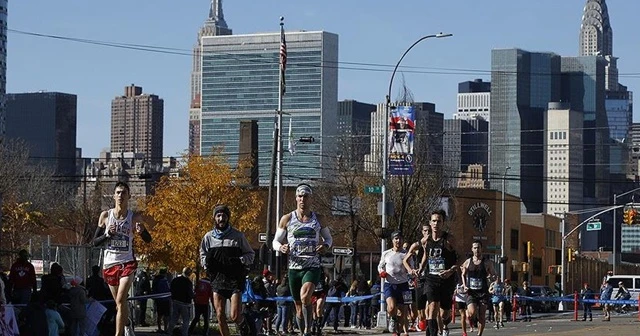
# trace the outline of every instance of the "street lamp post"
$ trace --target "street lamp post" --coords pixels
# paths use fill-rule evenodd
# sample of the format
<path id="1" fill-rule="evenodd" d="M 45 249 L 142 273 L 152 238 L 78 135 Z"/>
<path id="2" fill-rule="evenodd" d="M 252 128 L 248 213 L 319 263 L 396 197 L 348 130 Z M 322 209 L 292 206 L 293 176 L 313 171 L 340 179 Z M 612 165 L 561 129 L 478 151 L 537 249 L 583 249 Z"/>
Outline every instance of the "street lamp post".
<path id="1" fill-rule="evenodd" d="M 505 255 L 506 257 L 505 248 L 505 185 L 507 173 L 511 168 L 510 166 L 506 166 L 503 177 L 502 186 L 502 197 L 501 212 L 502 210 L 501 219 L 501 250 L 500 269 L 500 273 L 502 281 L 506 280 L 505 279 L 506 273 L 506 266 Z"/>
<path id="2" fill-rule="evenodd" d="M 412 48 L 422 41 L 431 38 L 444 38 L 453 36 L 453 34 L 438 33 L 424 36 L 413 43 L 402 55 L 395 66 L 389 82 L 388 93 L 386 97 L 385 110 L 385 115 L 383 127 L 383 137 L 382 144 L 383 148 L 382 155 L 382 207 L 381 211 L 382 221 L 382 233 L 384 234 L 387 224 L 387 192 L 386 190 L 388 166 L 387 168 L 388 144 L 388 136 L 389 120 L 391 108 L 391 91 L 394 78 L 398 68 L 404 58 Z M 386 327 L 386 319 L 387 321 L 385 302 L 381 299 L 380 310 L 378 316 L 378 327 Z M 384 237 L 381 240 L 381 255 L 386 249 L 386 241 Z M 384 281 L 381 281 L 381 293 L 384 293 Z"/>

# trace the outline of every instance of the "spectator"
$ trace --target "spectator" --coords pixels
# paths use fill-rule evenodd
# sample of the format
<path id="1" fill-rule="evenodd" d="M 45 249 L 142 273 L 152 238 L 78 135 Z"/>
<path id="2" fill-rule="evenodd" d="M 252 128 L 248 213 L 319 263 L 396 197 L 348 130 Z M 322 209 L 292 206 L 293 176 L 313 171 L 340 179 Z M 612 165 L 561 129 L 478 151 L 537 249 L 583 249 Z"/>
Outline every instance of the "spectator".
<path id="1" fill-rule="evenodd" d="M 357 308 L 357 302 L 353 301 L 349 303 L 348 314 L 347 311 L 347 305 L 345 305 L 345 327 L 347 327 L 347 323 L 350 323 L 351 328 L 356 328 L 357 314 L 358 313 Z M 359 282 L 356 278 L 352 283 L 346 295 L 348 297 L 353 297 L 357 296 L 357 289 Z"/>
<path id="2" fill-rule="evenodd" d="M 360 317 L 358 325 L 359 329 L 370 329 L 370 311 L 371 301 L 368 299 L 364 300 L 357 301 L 358 313 Z M 370 287 L 365 279 L 361 278 L 358 283 L 356 291 L 358 296 L 367 296 L 371 294 Z"/>
<path id="3" fill-rule="evenodd" d="M 0 304 L 2 311 L 4 311 L 4 307 L 2 307 L 8 303 L 7 298 L 5 294 L 6 283 L 4 279 L 2 278 L 0 278 Z M 0 272 L 2 271 L 3 267 L 4 266 L 0 265 Z"/>
<path id="4" fill-rule="evenodd" d="M 78 277 L 74 277 L 71 282 L 71 287 L 68 293 L 70 304 L 70 315 L 71 321 L 70 326 L 71 336 L 85 336 L 84 326 L 86 317 L 86 308 L 85 304 L 89 302 L 87 296 L 85 288 L 81 286 L 82 278 Z"/>
<path id="5" fill-rule="evenodd" d="M 92 298 L 98 301 L 102 301 L 111 298 L 111 294 L 109 290 L 108 286 L 104 280 L 100 275 L 101 268 L 97 265 L 93 265 L 91 270 L 92 274 L 86 279 L 85 283 L 88 297 Z"/>
<path id="6" fill-rule="evenodd" d="M 12 290 L 9 278 L 5 273 L 6 269 L 4 265 L 4 264 L 0 263 L 0 279 L 3 283 L 4 285 L 4 289 L 2 295 L 4 295 L 5 299 L 8 304 L 9 301 L 10 303 Z"/>
<path id="7" fill-rule="evenodd" d="M 324 320 L 322 326 L 326 324 L 329 317 L 333 318 L 333 326 L 334 332 L 338 332 L 339 317 L 340 307 L 342 306 L 342 302 L 328 302 L 325 309 Z M 336 280 L 332 281 L 328 290 L 327 297 L 333 298 L 340 299 L 345 296 L 348 290 L 347 286 L 344 282 L 340 276 Z"/>
<path id="8" fill-rule="evenodd" d="M 171 299 L 170 295 L 165 297 L 154 299 L 154 301 L 156 312 L 157 332 L 161 333 L 164 332 L 168 332 L 168 321 L 171 309 Z M 167 277 L 167 268 L 161 268 L 158 274 L 154 278 L 152 282 L 152 293 L 155 294 L 170 294 L 170 289 L 169 281 Z"/>
<path id="9" fill-rule="evenodd" d="M 581 292 L 581 296 L 582 300 L 589 300 L 593 300 L 595 296 L 593 290 L 589 287 L 588 283 L 584 283 L 583 288 Z M 588 314 L 589 320 L 590 321 L 592 321 L 592 307 L 594 303 L 590 302 L 585 302 L 583 301 L 583 317 L 582 321 L 586 321 Z"/>
<path id="10" fill-rule="evenodd" d="M 49 335 L 48 322 L 44 304 L 42 302 L 40 293 L 36 292 L 31 295 L 31 300 L 24 309 L 21 309 L 18 317 L 19 325 L 20 335 L 25 336 L 32 336 Z"/>
<path id="11" fill-rule="evenodd" d="M 276 294 L 279 299 L 277 302 L 277 317 L 275 323 L 275 330 L 278 335 L 283 335 L 288 333 L 287 324 L 288 326 L 290 312 L 293 305 L 291 301 L 286 301 L 282 298 L 287 298 L 291 296 L 291 293 L 288 281 L 288 275 L 286 272 L 276 289 Z"/>
<path id="12" fill-rule="evenodd" d="M 49 300 L 46 304 L 46 308 L 45 312 L 48 330 L 48 336 L 59 336 L 59 331 L 65 327 L 65 325 L 60 314 L 57 311 L 57 305 L 54 300 Z"/>
<path id="13" fill-rule="evenodd" d="M 266 311 L 266 316 L 264 316 L 264 328 L 268 334 L 273 334 L 273 318 L 276 312 L 276 301 L 268 300 L 263 302 L 263 306 Z M 275 280 L 273 274 L 268 270 L 264 270 L 262 274 L 263 274 L 263 281 L 267 296 L 264 298 L 274 298 L 276 295 L 276 287 Z"/>
<path id="14" fill-rule="evenodd" d="M 527 322 L 527 320 L 531 323 L 532 306 L 531 308 L 531 297 L 533 297 L 533 292 L 529 285 L 528 281 L 524 281 L 520 290 L 519 294 L 522 298 L 520 299 L 520 303 L 523 310 L 522 315 L 524 315 L 522 322 Z"/>
<path id="15" fill-rule="evenodd" d="M 604 282 L 601 287 L 601 292 L 600 299 L 603 300 L 610 300 L 613 292 L 613 286 L 608 282 Z M 603 309 L 604 317 L 603 321 L 610 321 L 611 309 L 611 304 L 606 303 L 603 305 Z"/>
<path id="16" fill-rule="evenodd" d="M 198 322 L 199 324 L 200 316 L 202 316 L 204 322 L 203 335 L 208 335 L 209 323 L 209 303 L 212 299 L 212 289 L 210 279 L 206 276 L 206 272 L 201 272 L 203 277 L 199 279 L 195 288 L 195 294 L 194 298 L 195 308 L 195 315 L 189 327 L 189 334 L 192 334 L 195 327 Z"/>
<path id="17" fill-rule="evenodd" d="M 173 279 L 170 284 L 171 297 L 172 301 L 172 312 L 170 321 L 168 327 L 169 334 L 173 334 L 173 330 L 179 318 L 182 320 L 181 331 L 181 336 L 188 336 L 189 324 L 191 320 L 192 301 L 194 296 L 193 289 L 193 285 L 189 277 L 191 276 L 192 270 L 188 267 L 184 267 L 181 275 Z"/>
<path id="18" fill-rule="evenodd" d="M 151 285 L 149 275 L 145 269 L 140 269 L 134 281 L 134 296 L 145 296 L 151 294 Z M 137 321 L 137 324 L 144 327 L 149 326 L 146 320 L 146 316 L 148 299 L 146 298 L 137 300 L 139 307 L 139 312 Z"/>
<path id="19" fill-rule="evenodd" d="M 15 304 L 28 304 L 33 293 L 37 292 L 37 285 L 35 269 L 28 259 L 30 256 L 28 252 L 24 249 L 19 251 L 19 255 L 18 258 L 11 267 L 9 278 L 9 281 L 12 288 L 12 296 L 11 301 Z"/>
<path id="20" fill-rule="evenodd" d="M 48 300 L 52 300 L 58 304 L 62 304 L 62 295 L 64 287 L 66 280 L 63 274 L 63 268 L 57 263 L 52 263 L 50 267 L 50 273 L 42 276 L 41 281 L 41 286 L 42 298 L 43 302 L 47 302 Z"/>

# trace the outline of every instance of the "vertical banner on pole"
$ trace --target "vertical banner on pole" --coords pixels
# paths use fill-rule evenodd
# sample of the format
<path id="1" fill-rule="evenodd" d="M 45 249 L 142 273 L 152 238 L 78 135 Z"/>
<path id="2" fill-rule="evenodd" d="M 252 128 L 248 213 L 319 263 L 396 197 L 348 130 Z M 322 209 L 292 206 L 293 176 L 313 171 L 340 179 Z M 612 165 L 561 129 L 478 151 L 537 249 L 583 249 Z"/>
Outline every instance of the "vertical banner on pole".
<path id="1" fill-rule="evenodd" d="M 390 175 L 413 175 L 414 155 L 415 123 L 415 110 L 413 106 L 398 106 L 395 110 L 391 111 L 389 123 L 389 138 L 387 143 L 389 147 L 389 162 L 388 166 Z"/>

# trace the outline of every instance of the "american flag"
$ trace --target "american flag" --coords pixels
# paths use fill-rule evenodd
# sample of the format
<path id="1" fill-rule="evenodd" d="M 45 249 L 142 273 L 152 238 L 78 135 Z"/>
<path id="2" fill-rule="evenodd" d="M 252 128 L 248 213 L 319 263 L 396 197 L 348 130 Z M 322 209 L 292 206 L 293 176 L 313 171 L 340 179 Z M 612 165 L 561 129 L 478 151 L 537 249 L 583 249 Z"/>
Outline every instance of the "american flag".
<path id="1" fill-rule="evenodd" d="M 284 94 L 286 90 L 285 79 L 285 72 L 287 60 L 287 49 L 285 35 L 283 26 L 281 26 L 281 39 L 279 55 L 280 67 L 280 79 L 281 77 L 280 87 L 281 93 Z"/>

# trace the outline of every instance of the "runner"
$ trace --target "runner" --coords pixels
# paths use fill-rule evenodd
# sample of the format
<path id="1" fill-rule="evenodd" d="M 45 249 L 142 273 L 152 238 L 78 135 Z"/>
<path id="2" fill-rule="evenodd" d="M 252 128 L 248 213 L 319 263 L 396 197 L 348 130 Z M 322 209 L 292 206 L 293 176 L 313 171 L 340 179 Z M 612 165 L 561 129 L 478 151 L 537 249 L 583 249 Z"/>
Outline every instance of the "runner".
<path id="1" fill-rule="evenodd" d="M 230 336 L 226 313 L 226 301 L 230 299 L 230 319 L 237 324 L 241 336 L 247 336 L 255 333 L 255 325 L 247 322 L 241 313 L 242 303 L 242 293 L 245 287 L 245 280 L 247 273 L 247 267 L 253 263 L 255 253 L 244 234 L 231 226 L 229 221 L 231 214 L 230 209 L 225 205 L 218 205 L 213 209 L 214 226 L 212 230 L 206 233 L 202 240 L 200 248 L 200 260 L 202 265 L 207 272 L 211 281 L 211 287 L 213 294 L 214 306 L 221 336 Z"/>
<path id="2" fill-rule="evenodd" d="M 462 336 L 467 336 L 467 311 L 466 313 L 468 296 L 467 292 L 464 287 L 461 283 L 456 286 L 455 295 L 455 299 L 456 309 L 460 315 L 462 332 Z M 473 331 L 473 326 L 470 330 Z"/>
<path id="3" fill-rule="evenodd" d="M 462 280 L 464 288 L 468 291 L 468 296 L 467 312 L 471 321 L 478 313 L 478 336 L 481 336 L 485 328 L 485 315 L 490 296 L 489 292 L 488 279 L 495 275 L 495 269 L 493 265 L 489 260 L 485 260 L 482 256 L 482 242 L 477 240 L 472 243 L 472 250 L 473 256 L 465 261 L 461 267 L 462 273 Z"/>
<path id="4" fill-rule="evenodd" d="M 312 199 L 312 188 L 307 184 L 300 184 L 296 190 L 297 209 L 287 214 L 281 218 L 272 243 L 273 249 L 289 255 L 288 268 L 290 286 L 296 309 L 296 318 L 301 332 L 305 335 L 311 335 L 313 313 L 311 301 L 312 294 L 315 290 L 315 284 L 321 279 L 322 273 L 320 261 L 320 255 L 328 251 L 332 244 L 332 238 L 328 227 L 323 227 L 320 222 L 316 213 L 311 211 Z"/>
<path id="5" fill-rule="evenodd" d="M 148 244 L 153 239 L 142 223 L 142 217 L 128 209 L 128 202 L 131 196 L 128 184 L 124 182 L 117 182 L 114 189 L 115 208 L 101 212 L 92 245 L 97 246 L 105 244 L 103 262 L 103 276 L 109 287 L 116 304 L 116 336 L 134 336 L 133 326 L 127 301 L 129 290 L 132 286 L 137 267 L 137 263 L 133 249 L 133 239 L 134 231 L 140 234 L 141 238 Z"/>
<path id="6" fill-rule="evenodd" d="M 504 284 L 501 280 L 500 276 L 496 276 L 494 282 L 492 282 L 489 288 L 489 291 L 492 295 L 491 302 L 494 307 L 495 315 L 495 329 L 499 329 L 500 327 L 504 327 L 503 320 L 503 316 L 505 296 L 504 297 L 505 288 Z"/>
<path id="7" fill-rule="evenodd" d="M 424 288 L 426 279 L 425 276 L 425 270 L 426 268 L 423 261 L 424 251 L 424 247 L 427 243 L 430 231 L 429 224 L 422 224 L 422 233 L 423 237 L 417 242 L 413 243 L 408 249 L 403 262 L 403 263 L 408 273 L 416 276 L 415 302 L 418 318 L 417 330 L 424 331 L 427 329 L 427 323 L 426 318 L 427 314 L 426 310 L 427 304 L 427 297 Z"/>
<path id="8" fill-rule="evenodd" d="M 429 233 L 425 241 L 424 250 L 425 252 L 422 257 L 421 266 L 424 270 L 424 292 L 428 301 L 427 314 L 427 335 L 437 336 L 440 331 L 443 336 L 449 335 L 448 325 L 451 321 L 451 311 L 453 294 L 455 289 L 455 275 L 458 268 L 456 264 L 457 260 L 457 255 L 454 249 L 451 236 L 448 232 L 442 231 L 442 226 L 445 218 L 445 214 L 443 210 L 438 210 L 431 213 L 429 225 Z M 412 274 L 417 276 L 421 273 L 419 269 L 412 269 Z"/>
<path id="9" fill-rule="evenodd" d="M 411 294 L 408 283 L 408 273 L 403 264 L 405 254 L 402 249 L 402 234 L 398 231 L 394 231 L 391 235 L 393 246 L 392 248 L 383 252 L 378 267 L 379 276 L 387 282 L 384 288 L 384 296 L 387 306 L 387 313 L 389 317 L 389 332 L 397 335 L 399 330 L 403 331 L 404 335 L 408 335 L 407 324 L 406 326 L 407 308 L 405 302 L 411 300 Z M 398 317 L 398 310 L 401 312 Z"/>

